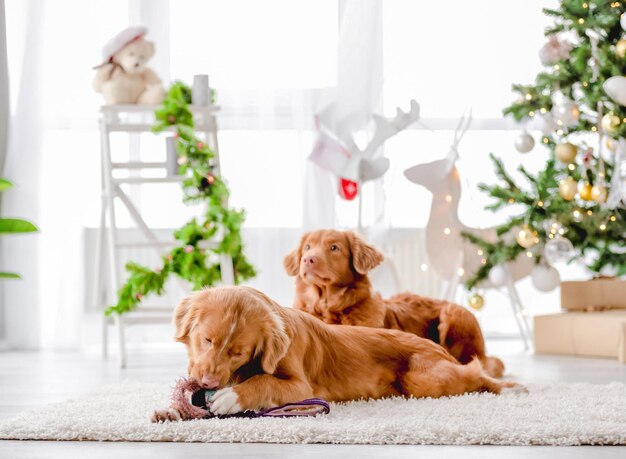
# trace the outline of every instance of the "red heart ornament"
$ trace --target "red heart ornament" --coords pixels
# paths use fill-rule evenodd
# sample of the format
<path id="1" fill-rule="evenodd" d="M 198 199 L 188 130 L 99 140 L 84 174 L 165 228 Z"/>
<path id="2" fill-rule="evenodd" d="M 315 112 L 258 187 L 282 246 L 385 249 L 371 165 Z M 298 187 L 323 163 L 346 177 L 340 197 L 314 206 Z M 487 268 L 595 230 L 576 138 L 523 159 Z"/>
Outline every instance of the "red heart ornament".
<path id="1" fill-rule="evenodd" d="M 344 199 L 349 201 L 355 199 L 358 193 L 358 183 L 353 181 L 342 178 L 340 178 L 339 183 L 339 189 L 338 191 L 340 196 Z"/>

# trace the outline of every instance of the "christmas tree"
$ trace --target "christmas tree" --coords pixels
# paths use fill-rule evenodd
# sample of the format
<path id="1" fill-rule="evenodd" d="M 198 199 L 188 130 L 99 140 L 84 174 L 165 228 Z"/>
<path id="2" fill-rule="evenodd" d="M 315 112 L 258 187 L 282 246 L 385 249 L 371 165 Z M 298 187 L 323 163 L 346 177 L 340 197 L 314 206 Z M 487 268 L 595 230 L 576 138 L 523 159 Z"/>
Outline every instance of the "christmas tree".
<path id="1" fill-rule="evenodd" d="M 535 140 L 527 129 L 536 129 L 542 133 L 540 143 L 551 151 L 545 168 L 536 174 L 531 174 L 523 167 L 518 168 L 526 183 L 519 183 L 507 172 L 501 159 L 492 156 L 500 183 L 494 185 L 480 184 L 480 189 L 489 194 L 495 201 L 486 208 L 495 211 L 514 205 L 523 210 L 497 229 L 498 241 L 487 241 L 470 234 L 463 235 L 476 245 L 483 258 L 479 269 L 466 279 L 466 288 L 472 289 L 489 276 L 493 268 L 503 266 L 521 256 L 531 257 L 545 269 L 554 270 L 551 265 L 558 262 L 580 260 L 591 272 L 616 275 L 626 274 L 626 118 L 626 19 L 624 3 L 601 0 L 562 0 L 557 9 L 544 9 L 544 13 L 554 18 L 554 24 L 545 30 L 547 42 L 539 51 L 539 57 L 545 68 L 531 85 L 514 84 L 513 89 L 520 97 L 503 111 L 525 126 L 514 146 L 522 154 L 534 149 Z"/>

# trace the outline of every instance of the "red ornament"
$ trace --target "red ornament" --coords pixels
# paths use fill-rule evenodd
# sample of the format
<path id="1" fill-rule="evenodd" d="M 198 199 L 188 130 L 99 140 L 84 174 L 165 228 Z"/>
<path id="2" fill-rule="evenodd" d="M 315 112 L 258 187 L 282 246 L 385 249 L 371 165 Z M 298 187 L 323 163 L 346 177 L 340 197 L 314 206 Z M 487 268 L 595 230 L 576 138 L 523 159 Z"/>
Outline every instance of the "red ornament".
<path id="1" fill-rule="evenodd" d="M 172 115 L 171 114 L 168 118 L 168 121 L 173 124 L 176 120 L 176 118 Z"/>
<path id="2" fill-rule="evenodd" d="M 198 142 L 197 144 L 197 148 L 200 149 L 201 149 L 205 146 L 204 145 L 202 142 Z"/>
<path id="3" fill-rule="evenodd" d="M 342 178 L 340 178 L 339 183 L 339 189 L 338 191 L 340 196 L 344 199 L 349 201 L 354 200 L 358 193 L 358 183 L 353 181 Z"/>
<path id="4" fill-rule="evenodd" d="M 215 177 L 213 175 L 209 174 L 207 177 L 207 180 L 208 184 L 212 185 L 215 181 Z"/>

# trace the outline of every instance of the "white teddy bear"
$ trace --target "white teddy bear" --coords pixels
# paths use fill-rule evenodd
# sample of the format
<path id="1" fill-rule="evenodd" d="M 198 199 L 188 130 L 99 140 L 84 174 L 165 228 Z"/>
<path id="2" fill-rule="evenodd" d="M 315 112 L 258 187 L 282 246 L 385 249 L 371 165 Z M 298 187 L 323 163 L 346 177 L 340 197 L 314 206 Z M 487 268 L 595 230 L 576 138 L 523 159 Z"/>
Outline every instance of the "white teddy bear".
<path id="1" fill-rule="evenodd" d="M 106 104 L 158 104 L 162 102 L 165 92 L 160 79 L 155 72 L 146 66 L 147 62 L 154 54 L 154 44 L 144 39 L 148 31 L 144 26 L 133 26 L 124 30 L 111 39 L 103 49 L 103 63 L 96 67 L 97 71 L 93 84 L 95 90 L 103 95 Z"/>

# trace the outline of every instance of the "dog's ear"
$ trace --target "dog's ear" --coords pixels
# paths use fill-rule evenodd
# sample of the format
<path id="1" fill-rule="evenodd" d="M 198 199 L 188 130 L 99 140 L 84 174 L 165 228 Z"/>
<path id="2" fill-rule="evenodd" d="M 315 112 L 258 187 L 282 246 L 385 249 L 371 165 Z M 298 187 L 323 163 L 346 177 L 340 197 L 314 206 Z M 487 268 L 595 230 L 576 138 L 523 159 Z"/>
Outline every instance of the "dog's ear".
<path id="1" fill-rule="evenodd" d="M 274 373 L 280 361 L 284 358 L 288 351 L 291 341 L 285 329 L 285 325 L 280 315 L 275 309 L 281 307 L 264 295 L 263 296 L 268 311 L 267 322 L 264 327 L 263 341 L 261 349 L 262 354 L 261 361 L 262 370 L 269 375 Z"/>
<path id="2" fill-rule="evenodd" d="M 300 261 L 302 257 L 302 248 L 307 237 L 308 237 L 309 233 L 305 233 L 301 238 L 298 247 L 285 256 L 283 263 L 285 270 L 289 276 L 297 276 L 299 273 L 300 265 Z"/>
<path id="3" fill-rule="evenodd" d="M 174 311 L 173 322 L 175 329 L 175 337 L 176 341 L 185 343 L 186 345 L 189 341 L 189 334 L 193 321 L 193 312 L 191 308 L 192 302 L 192 296 L 187 296 L 177 305 Z"/>
<path id="4" fill-rule="evenodd" d="M 364 275 L 377 266 L 385 259 L 382 253 L 372 246 L 368 244 L 356 234 L 350 231 L 346 233 L 350 246 L 352 257 L 352 266 L 357 273 Z"/>

